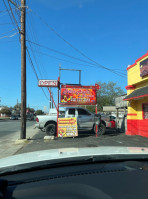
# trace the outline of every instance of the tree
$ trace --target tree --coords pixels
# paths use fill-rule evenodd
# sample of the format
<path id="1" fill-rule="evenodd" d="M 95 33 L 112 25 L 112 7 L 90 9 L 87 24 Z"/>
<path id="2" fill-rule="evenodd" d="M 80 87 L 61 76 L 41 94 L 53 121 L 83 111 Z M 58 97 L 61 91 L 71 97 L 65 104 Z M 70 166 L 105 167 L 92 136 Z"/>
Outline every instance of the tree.
<path id="1" fill-rule="evenodd" d="M 21 103 L 19 103 L 14 106 L 14 110 L 21 110 Z"/>
<path id="2" fill-rule="evenodd" d="M 1 109 L 0 112 L 0 113 L 8 115 L 11 115 L 11 112 L 9 108 L 7 107 L 5 107 Z"/>
<path id="3" fill-rule="evenodd" d="M 113 82 L 111 81 L 107 83 L 105 82 L 97 82 L 101 87 L 102 88 L 98 90 L 97 95 L 98 110 L 102 111 L 103 110 L 103 106 L 114 106 L 115 104 L 115 97 L 122 95 L 125 93 L 121 87 L 117 85 L 117 82 Z"/>
<path id="4" fill-rule="evenodd" d="M 36 113 L 36 115 L 44 115 L 44 112 L 42 110 L 38 110 L 34 113 Z"/>
<path id="5" fill-rule="evenodd" d="M 35 109 L 29 107 L 26 109 L 30 112 L 35 112 Z"/>

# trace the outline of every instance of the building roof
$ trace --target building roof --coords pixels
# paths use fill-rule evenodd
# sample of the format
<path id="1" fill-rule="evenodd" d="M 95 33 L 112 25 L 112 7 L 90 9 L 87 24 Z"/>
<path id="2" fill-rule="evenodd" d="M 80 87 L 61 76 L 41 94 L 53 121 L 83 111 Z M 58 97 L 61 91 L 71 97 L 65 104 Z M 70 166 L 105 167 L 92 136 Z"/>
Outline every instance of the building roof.
<path id="1" fill-rule="evenodd" d="M 136 99 L 148 96 L 148 86 L 144 87 L 143 87 L 135 90 L 130 94 L 126 96 L 123 100 L 129 101 L 128 100 Z"/>

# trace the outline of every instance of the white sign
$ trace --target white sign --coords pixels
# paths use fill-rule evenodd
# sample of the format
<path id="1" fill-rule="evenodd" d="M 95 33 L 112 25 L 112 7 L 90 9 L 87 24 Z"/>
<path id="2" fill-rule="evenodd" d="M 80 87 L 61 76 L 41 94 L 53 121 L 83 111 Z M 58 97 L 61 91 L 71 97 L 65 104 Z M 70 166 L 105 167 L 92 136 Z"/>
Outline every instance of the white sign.
<path id="1" fill-rule="evenodd" d="M 39 80 L 38 85 L 40 87 L 58 87 L 58 81 L 56 80 Z"/>

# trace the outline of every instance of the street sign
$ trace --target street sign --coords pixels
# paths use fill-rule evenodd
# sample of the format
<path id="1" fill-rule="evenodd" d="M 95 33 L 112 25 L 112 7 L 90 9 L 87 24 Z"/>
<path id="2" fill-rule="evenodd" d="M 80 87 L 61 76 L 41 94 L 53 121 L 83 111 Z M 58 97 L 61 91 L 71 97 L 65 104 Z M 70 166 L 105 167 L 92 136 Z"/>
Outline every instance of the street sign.
<path id="1" fill-rule="evenodd" d="M 72 86 L 68 85 L 64 86 L 64 84 L 61 88 L 61 104 L 64 105 L 96 105 L 97 103 L 97 99 L 96 90 L 97 90 L 95 86 Z"/>
<path id="2" fill-rule="evenodd" d="M 59 84 L 58 80 L 39 80 L 38 85 L 40 87 L 58 87 L 59 85 Z"/>

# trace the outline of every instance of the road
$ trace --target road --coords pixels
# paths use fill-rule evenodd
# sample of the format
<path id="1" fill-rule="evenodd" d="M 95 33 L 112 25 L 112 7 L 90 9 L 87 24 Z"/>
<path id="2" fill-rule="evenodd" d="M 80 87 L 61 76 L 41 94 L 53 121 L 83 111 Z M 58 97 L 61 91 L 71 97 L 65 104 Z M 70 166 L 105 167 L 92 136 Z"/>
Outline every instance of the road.
<path id="1" fill-rule="evenodd" d="M 6 120 L 4 121 L 0 120 L 0 158 L 1 158 L 13 155 L 14 154 L 21 148 L 26 144 L 26 142 L 18 143 L 16 141 L 21 138 L 20 137 L 21 121 L 19 120 Z M 35 121 L 27 121 L 26 136 L 26 138 L 32 138 L 38 131 L 35 129 L 34 128 Z"/>
<path id="2" fill-rule="evenodd" d="M 13 136 L 16 132 L 20 131 L 21 127 L 21 121 L 19 120 L 7 120 L 5 121 L 0 121 L 0 139 L 3 139 L 5 136 L 5 138 L 11 136 L 9 137 L 13 138 Z M 27 121 L 27 128 L 33 126 L 35 123 L 35 121 Z"/>

